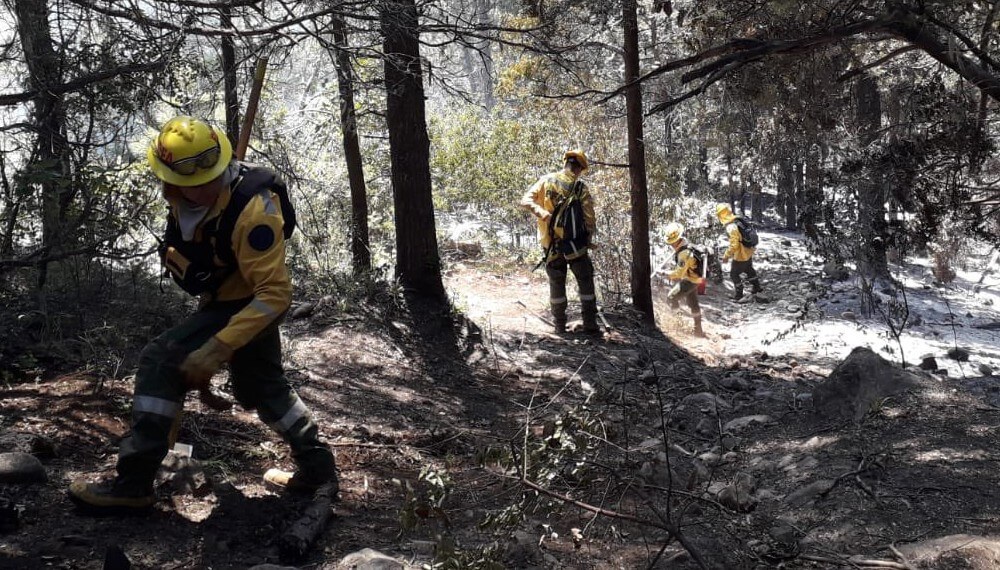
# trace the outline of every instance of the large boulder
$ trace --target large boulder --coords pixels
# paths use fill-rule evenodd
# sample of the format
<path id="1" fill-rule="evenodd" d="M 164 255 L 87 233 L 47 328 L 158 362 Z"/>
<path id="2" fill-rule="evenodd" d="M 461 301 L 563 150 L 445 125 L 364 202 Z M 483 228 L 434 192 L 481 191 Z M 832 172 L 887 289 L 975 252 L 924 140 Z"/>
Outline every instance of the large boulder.
<path id="1" fill-rule="evenodd" d="M 816 413 L 822 417 L 831 419 L 848 418 L 859 421 L 865 416 L 871 407 L 872 403 L 916 386 L 918 381 L 916 376 L 895 366 L 866 347 L 858 347 L 853 350 L 813 392 L 813 400 Z"/>

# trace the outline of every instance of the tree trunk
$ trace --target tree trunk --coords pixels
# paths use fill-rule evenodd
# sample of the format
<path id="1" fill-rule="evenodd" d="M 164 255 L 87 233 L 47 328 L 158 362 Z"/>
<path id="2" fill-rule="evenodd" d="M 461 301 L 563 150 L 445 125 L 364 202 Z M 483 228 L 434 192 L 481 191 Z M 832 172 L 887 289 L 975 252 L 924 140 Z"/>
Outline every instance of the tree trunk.
<path id="1" fill-rule="evenodd" d="M 54 48 L 49 26 L 47 2 L 38 0 L 16 0 L 14 4 L 18 30 L 29 74 L 27 87 L 38 92 L 33 98 L 33 112 L 32 121 L 37 133 L 36 145 L 30 162 L 24 169 L 41 181 L 37 183 L 41 191 L 42 217 L 42 237 L 43 257 L 50 255 L 53 249 L 65 241 L 60 225 L 61 193 L 69 191 L 69 187 L 60 183 L 69 179 L 68 153 L 64 132 L 64 111 L 62 97 L 54 93 L 47 87 L 61 84 L 60 57 Z M 40 291 L 44 286 L 48 268 L 43 262 L 39 267 L 38 285 Z"/>
<path id="2" fill-rule="evenodd" d="M 803 164 L 797 161 L 793 163 L 792 169 L 792 173 L 794 181 L 793 190 L 786 207 L 786 229 L 791 230 L 797 230 L 799 226 L 799 216 L 800 206 L 804 199 L 803 195 L 804 191 L 803 168 Z"/>
<path id="3" fill-rule="evenodd" d="M 352 266 L 354 275 L 367 274 L 371 269 L 370 242 L 369 238 L 367 194 L 358 134 L 355 110 L 353 72 L 348 49 L 349 45 L 345 21 L 341 15 L 335 14 L 332 18 L 333 35 L 336 48 L 335 62 L 337 71 L 340 100 L 340 120 L 343 139 L 344 155 L 347 168 L 351 195 L 351 209 L 352 213 L 351 236 Z"/>
<path id="4" fill-rule="evenodd" d="M 483 41 L 479 45 L 482 62 L 479 72 L 482 101 L 487 110 L 492 110 L 496 103 L 493 79 L 494 69 L 494 63 L 492 51 L 493 42 Z M 491 16 L 492 4 L 490 0 L 477 0 L 476 5 L 480 24 L 486 29 L 495 25 Z"/>
<path id="5" fill-rule="evenodd" d="M 426 127 L 424 94 L 418 36 L 418 13 L 415 0 L 383 0 L 379 5 L 383 43 L 387 109 L 386 115 L 389 134 L 391 174 L 396 232 L 396 275 L 407 289 L 416 295 L 443 302 L 445 295 L 437 246 L 430 171 L 429 139 Z"/>
<path id="6" fill-rule="evenodd" d="M 221 39 L 221 62 L 224 81 L 224 101 L 226 121 L 226 131 L 231 144 L 236 145 L 239 140 L 239 131 L 240 127 L 237 70 L 237 66 L 233 36 L 223 35 Z M 221 6 L 220 11 L 220 20 L 224 30 L 233 28 L 231 19 L 232 9 L 228 6 Z"/>
<path id="7" fill-rule="evenodd" d="M 818 145 L 811 145 L 807 151 L 804 182 L 804 194 L 799 215 L 799 219 L 807 237 L 814 241 L 819 239 L 818 223 L 823 201 L 822 179 L 820 170 L 821 166 L 821 152 Z"/>
<path id="8" fill-rule="evenodd" d="M 858 222 L 857 229 L 859 240 L 855 256 L 859 273 L 868 277 L 884 277 L 888 275 L 886 252 L 884 208 L 885 196 L 882 177 L 876 166 L 870 164 L 857 183 L 858 207 Z M 860 142 L 863 149 L 876 140 L 881 124 L 882 110 L 881 97 L 876 79 L 867 73 L 858 79 L 854 89 L 856 105 L 856 119 Z"/>
<path id="9" fill-rule="evenodd" d="M 775 203 L 776 213 L 779 220 L 783 220 L 787 225 L 789 209 L 794 213 L 794 204 L 789 202 L 794 201 L 794 179 L 791 162 L 788 158 L 783 158 L 778 161 L 778 169 L 776 199 Z"/>
<path id="10" fill-rule="evenodd" d="M 3 232 L 0 235 L 0 257 L 4 258 L 8 258 L 12 256 L 14 251 L 13 245 L 14 239 L 20 207 L 20 201 L 17 197 L 8 177 L 6 168 L 7 162 L 5 154 L 0 153 L 0 186 L 3 189 L 4 199 L 3 217 L 0 217 L 4 222 Z"/>
<path id="11" fill-rule="evenodd" d="M 763 190 L 761 184 L 755 179 L 751 184 L 750 190 L 751 200 L 751 220 L 756 224 L 761 224 L 763 221 Z"/>
<path id="12" fill-rule="evenodd" d="M 629 164 L 632 241 L 631 291 L 634 306 L 642 313 L 645 322 L 652 324 L 655 320 L 650 281 L 651 275 L 648 195 L 643 127 L 642 94 L 640 84 L 636 81 L 639 75 L 639 50 L 636 0 L 623 0 L 623 13 L 625 82 L 628 86 L 625 93 L 626 103 Z"/>

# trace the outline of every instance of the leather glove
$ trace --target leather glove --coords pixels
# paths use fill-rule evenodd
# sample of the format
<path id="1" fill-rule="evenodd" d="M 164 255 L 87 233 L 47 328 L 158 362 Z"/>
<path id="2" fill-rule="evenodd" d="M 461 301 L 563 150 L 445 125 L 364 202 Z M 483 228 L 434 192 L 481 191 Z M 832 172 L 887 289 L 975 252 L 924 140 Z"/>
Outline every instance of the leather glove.
<path id="1" fill-rule="evenodd" d="M 233 355 L 233 349 L 212 336 L 201 347 L 189 354 L 179 367 L 184 379 L 185 386 L 190 389 L 203 389 L 207 388 L 213 375 L 221 368 L 222 364 L 228 361 Z"/>

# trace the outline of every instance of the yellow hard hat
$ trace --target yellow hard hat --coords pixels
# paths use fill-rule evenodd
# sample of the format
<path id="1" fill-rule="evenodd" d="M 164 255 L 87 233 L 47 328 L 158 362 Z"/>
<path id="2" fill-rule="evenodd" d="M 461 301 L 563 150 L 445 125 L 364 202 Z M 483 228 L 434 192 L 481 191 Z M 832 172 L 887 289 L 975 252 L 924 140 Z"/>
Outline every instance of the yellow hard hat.
<path id="1" fill-rule="evenodd" d="M 719 219 L 723 224 L 727 224 L 733 221 L 736 217 L 734 213 L 733 213 L 729 204 L 723 203 L 718 203 L 716 206 L 716 214 Z"/>
<path id="2" fill-rule="evenodd" d="M 677 222 L 672 222 L 666 226 L 666 240 L 668 244 L 673 245 L 683 238 L 684 226 Z"/>
<path id="3" fill-rule="evenodd" d="M 583 150 L 581 149 L 572 149 L 567 151 L 566 151 L 563 158 L 564 162 L 572 158 L 573 159 L 582 166 L 583 170 L 587 170 L 589 167 L 588 160 Z"/>
<path id="4" fill-rule="evenodd" d="M 178 116 L 168 121 L 150 145 L 147 154 L 147 159 L 153 173 L 162 181 L 178 186 L 200 186 L 218 177 L 226 170 L 233 156 L 232 147 L 224 132 L 217 128 L 212 127 L 200 120 L 187 116 Z"/>

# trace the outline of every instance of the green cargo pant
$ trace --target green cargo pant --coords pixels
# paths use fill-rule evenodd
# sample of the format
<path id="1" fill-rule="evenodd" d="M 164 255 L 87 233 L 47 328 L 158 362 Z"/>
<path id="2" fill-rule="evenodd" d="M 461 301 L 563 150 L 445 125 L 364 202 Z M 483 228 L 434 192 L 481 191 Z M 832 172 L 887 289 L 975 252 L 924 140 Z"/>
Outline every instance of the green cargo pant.
<path id="1" fill-rule="evenodd" d="M 566 326 L 568 300 L 566 292 L 566 285 L 568 270 L 572 271 L 576 279 L 581 306 L 581 310 L 584 329 L 588 331 L 598 330 L 597 319 L 597 306 L 594 279 L 594 265 L 587 253 L 582 256 L 569 261 L 561 255 L 547 262 L 546 267 L 550 291 L 550 308 L 557 330 Z"/>
<path id="2" fill-rule="evenodd" d="M 193 351 L 226 326 L 231 317 L 244 307 L 248 300 L 211 303 L 149 343 L 142 351 L 135 383 L 131 431 L 121 443 L 117 465 L 118 483 L 139 490 L 151 490 L 158 467 L 168 451 L 169 437 L 172 425 L 181 412 L 186 392 L 179 369 L 180 363 Z M 279 326 L 280 318 L 235 353 L 230 363 L 231 379 L 236 400 L 246 409 L 256 409 L 259 418 L 277 432 L 289 443 L 294 461 L 303 477 L 323 482 L 335 476 L 334 458 L 328 446 L 318 439 L 318 427 L 311 418 L 307 408 L 291 388 L 283 374 Z"/>

